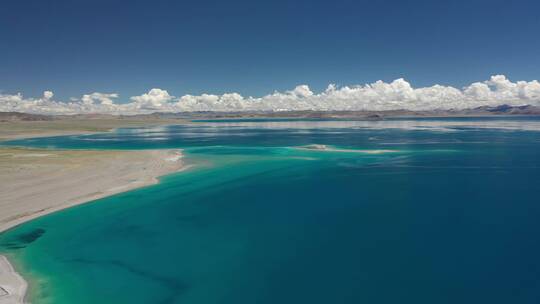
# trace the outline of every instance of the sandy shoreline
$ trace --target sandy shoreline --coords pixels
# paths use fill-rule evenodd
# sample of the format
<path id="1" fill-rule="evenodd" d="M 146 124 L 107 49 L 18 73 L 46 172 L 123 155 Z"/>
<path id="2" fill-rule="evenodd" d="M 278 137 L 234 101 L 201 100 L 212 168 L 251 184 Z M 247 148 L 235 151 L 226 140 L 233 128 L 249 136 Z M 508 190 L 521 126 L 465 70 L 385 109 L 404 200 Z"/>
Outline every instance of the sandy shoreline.
<path id="1" fill-rule="evenodd" d="M 17 134 L 11 134 L 3 135 L 0 139 L 0 143 L 3 141 L 8 141 L 22 139 L 40 138 L 45 137 L 67 136 L 74 135 L 90 135 L 104 133 L 114 131 L 114 128 L 105 132 L 101 131 L 88 131 L 84 132 L 76 131 L 60 131 L 40 133 L 38 132 L 33 133 Z"/>
<path id="2" fill-rule="evenodd" d="M 25 280 L 14 270 L 12 266 L 9 262 L 6 257 L 0 255 L 0 304 L 24 303 L 24 299 L 26 292 L 28 286 Z"/>
<path id="3" fill-rule="evenodd" d="M 177 149 L 160 150 L 113 151 L 57 150 L 0 147 L 0 227 L 1 232 L 25 222 L 47 214 L 73 206 L 122 192 L 157 183 L 160 176 L 179 171 L 185 168 L 182 161 L 182 151 Z M 26 282 L 14 270 L 5 257 L 0 256 L 0 304 L 15 303 L 23 303 L 24 295 L 26 291 Z"/>
<path id="4" fill-rule="evenodd" d="M 34 121 L 12 120 L 4 121 L 0 119 L 0 141 L 27 138 L 70 135 L 92 134 L 99 133 L 110 132 L 118 128 L 150 127 L 155 126 L 174 125 L 190 123 L 189 121 L 180 119 L 148 118 L 140 118 L 130 117 L 132 118 L 104 117 L 95 119 L 91 119 L 87 117 L 65 117 L 61 118 L 55 117 L 54 119 L 43 121 Z"/>

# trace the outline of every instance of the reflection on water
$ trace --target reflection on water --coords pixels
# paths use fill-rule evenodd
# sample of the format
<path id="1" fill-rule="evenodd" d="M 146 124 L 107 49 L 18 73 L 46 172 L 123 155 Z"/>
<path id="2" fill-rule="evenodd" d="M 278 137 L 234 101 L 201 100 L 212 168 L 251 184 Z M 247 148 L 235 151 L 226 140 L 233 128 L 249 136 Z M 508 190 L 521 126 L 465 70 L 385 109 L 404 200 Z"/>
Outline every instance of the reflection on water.
<path id="1" fill-rule="evenodd" d="M 459 129 L 476 129 L 476 128 L 489 129 L 524 130 L 535 131 L 540 131 L 540 119 L 533 118 L 513 119 L 509 118 L 487 119 L 469 118 L 471 119 L 434 119 L 393 119 L 377 121 L 331 120 L 312 120 L 304 121 L 300 120 L 286 121 L 234 121 L 204 122 L 205 126 L 216 128 L 245 128 L 268 129 L 287 129 L 296 130 L 314 129 L 318 132 L 324 132 L 328 129 L 348 129 L 352 128 L 365 129 L 393 129 L 416 130 L 444 131 L 446 132 L 455 131 Z"/>
<path id="2" fill-rule="evenodd" d="M 515 132 L 521 132 L 520 136 L 526 136 L 533 141 L 538 140 L 531 134 L 540 130 L 540 118 L 526 117 L 504 118 L 418 119 L 393 119 L 378 121 L 312 120 L 307 121 L 295 120 L 274 120 L 198 122 L 181 125 L 120 129 L 115 132 L 89 135 L 15 140 L 5 144 L 45 147 L 56 147 L 80 149 L 140 149 L 163 148 L 185 148 L 203 146 L 254 146 L 277 147 L 319 144 L 333 145 L 344 148 L 369 149 L 388 149 L 388 145 L 402 145 L 405 149 L 422 146 L 426 149 L 454 149 L 453 145 L 478 144 L 487 146 L 503 142 Z M 480 132 L 492 130 L 498 132 Z"/>

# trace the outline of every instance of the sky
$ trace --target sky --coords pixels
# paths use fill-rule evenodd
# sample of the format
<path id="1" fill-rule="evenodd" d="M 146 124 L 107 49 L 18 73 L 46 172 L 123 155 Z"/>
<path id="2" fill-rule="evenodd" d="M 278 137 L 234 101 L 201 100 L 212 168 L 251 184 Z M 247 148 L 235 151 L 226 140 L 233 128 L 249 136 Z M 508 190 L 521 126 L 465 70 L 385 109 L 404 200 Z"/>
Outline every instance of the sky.
<path id="1" fill-rule="evenodd" d="M 0 1 L 0 110 L 26 110 L 30 112 L 55 112 L 44 107 L 57 107 L 57 112 L 83 111 L 82 105 L 94 104 L 116 109 L 90 107 L 84 111 L 170 110 L 217 109 L 246 109 L 347 108 L 351 109 L 457 107 L 507 102 L 519 104 L 539 102 L 540 96 L 535 79 L 540 79 L 540 2 L 533 0 L 472 0 L 436 1 L 432 0 L 332 1 L 238 1 L 113 1 L 53 1 Z M 467 94 L 466 89 L 475 83 L 482 83 L 490 88 L 490 92 Z M 497 86 L 497 75 L 504 75 L 514 86 Z M 436 93 L 416 92 L 436 85 L 460 91 L 435 88 Z M 368 91 L 380 80 L 388 87 Z M 170 105 L 183 99 L 185 104 L 171 109 Z M 341 95 L 327 93 L 332 84 Z M 131 108 L 117 108 L 118 104 L 132 104 Z M 63 103 L 79 103 L 66 108 Z"/>

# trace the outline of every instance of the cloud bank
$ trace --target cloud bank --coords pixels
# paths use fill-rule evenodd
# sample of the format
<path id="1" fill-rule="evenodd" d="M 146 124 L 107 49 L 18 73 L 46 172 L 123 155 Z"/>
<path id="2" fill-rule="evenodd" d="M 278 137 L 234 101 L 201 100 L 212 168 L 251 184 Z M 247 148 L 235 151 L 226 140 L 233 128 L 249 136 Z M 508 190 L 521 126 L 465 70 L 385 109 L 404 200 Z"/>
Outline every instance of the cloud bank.
<path id="1" fill-rule="evenodd" d="M 516 105 L 526 104 L 540 106 L 540 82 L 536 80 L 512 82 L 503 75 L 495 75 L 486 81 L 473 83 L 460 89 L 449 86 L 435 85 L 430 87 L 414 88 L 405 80 L 401 78 L 388 83 L 379 81 L 370 84 L 339 87 L 331 83 L 323 92 L 315 93 L 306 85 L 300 85 L 290 91 L 278 92 L 261 97 L 244 97 L 238 93 L 190 95 L 178 97 L 172 96 L 166 90 L 155 88 L 144 94 L 130 97 L 128 103 L 114 103 L 120 94 L 96 92 L 66 101 L 55 100 L 53 92 L 46 90 L 40 98 L 26 98 L 20 93 L 14 94 L 0 94 L 0 111 L 12 111 L 43 114 L 78 114 L 87 113 L 132 114 L 159 112 L 222 111 L 277 111 L 310 110 L 324 111 L 333 110 L 366 110 L 375 111 L 404 109 L 409 110 L 436 110 L 463 109 L 481 106 L 494 106 L 503 104 Z"/>

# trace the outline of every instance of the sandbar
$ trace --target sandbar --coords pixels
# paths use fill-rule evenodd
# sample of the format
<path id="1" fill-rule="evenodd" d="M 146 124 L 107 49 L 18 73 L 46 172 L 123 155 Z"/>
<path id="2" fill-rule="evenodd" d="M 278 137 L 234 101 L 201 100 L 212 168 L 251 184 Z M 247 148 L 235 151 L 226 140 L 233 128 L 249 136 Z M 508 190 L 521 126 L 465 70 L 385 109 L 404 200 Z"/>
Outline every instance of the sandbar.
<path id="1" fill-rule="evenodd" d="M 0 232 L 35 218 L 66 208 L 136 188 L 158 183 L 158 177 L 185 169 L 182 157 L 182 151 L 178 149 L 156 150 L 59 150 L 0 147 Z M 4 256 L 0 256 L 0 304 L 15 303 L 23 303 L 27 284 L 21 276 L 17 274 Z"/>

